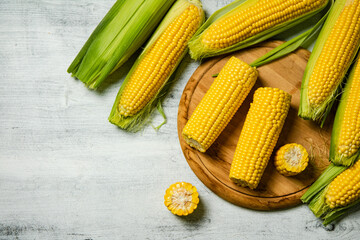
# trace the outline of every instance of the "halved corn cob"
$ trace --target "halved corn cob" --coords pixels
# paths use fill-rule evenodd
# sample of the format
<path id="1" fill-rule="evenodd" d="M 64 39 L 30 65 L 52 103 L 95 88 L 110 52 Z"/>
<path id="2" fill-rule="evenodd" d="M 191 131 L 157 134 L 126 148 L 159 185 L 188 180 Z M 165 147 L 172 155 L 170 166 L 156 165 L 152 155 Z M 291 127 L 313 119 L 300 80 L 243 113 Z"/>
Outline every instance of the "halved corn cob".
<path id="1" fill-rule="evenodd" d="M 309 159 L 308 154 L 306 150 L 302 145 L 294 143 L 290 143 L 292 144 L 287 144 L 281 147 L 276 153 L 274 160 L 274 164 L 276 168 L 282 175 L 287 176 L 293 176 L 298 174 L 303 171 L 307 167 Z"/>
<path id="2" fill-rule="evenodd" d="M 360 45 L 360 0 L 337 0 L 331 10 L 317 41 L 306 68 L 302 84 L 300 108 L 299 109 L 299 116 L 305 119 L 311 119 L 316 121 L 320 120 L 324 120 L 329 111 L 336 96 L 338 88 L 353 60 Z"/>
<path id="3" fill-rule="evenodd" d="M 201 152 L 205 152 L 209 148 L 229 122 L 248 94 L 255 83 L 258 75 L 256 68 L 251 67 L 246 63 L 235 57 L 231 57 L 212 84 L 207 92 L 192 114 L 185 126 L 182 132 L 183 137 L 188 144 Z"/>
<path id="4" fill-rule="evenodd" d="M 232 181 L 244 187 L 249 187 L 254 190 L 258 185 L 275 146 L 283 126 L 290 107 L 291 95 L 279 89 L 275 88 L 266 87 L 264 88 L 260 88 L 255 91 L 253 102 L 246 117 L 244 125 L 239 138 L 235 152 L 234 158 L 232 162 L 229 176 Z"/>
<path id="5" fill-rule="evenodd" d="M 159 102 L 159 98 L 163 97 L 166 92 L 161 92 L 180 62 L 187 52 L 187 43 L 191 37 L 201 25 L 204 19 L 204 13 L 201 7 L 201 2 L 198 0 L 178 0 L 170 10 L 138 59 L 130 71 L 120 89 L 109 118 L 110 122 L 122 128 L 132 131 L 138 130 L 141 125 L 152 110 Z"/>
<path id="6" fill-rule="evenodd" d="M 360 155 L 360 53 L 357 62 L 354 66 L 347 80 L 346 85 L 339 104 L 335 118 L 332 134 L 330 150 L 330 160 L 334 163 L 338 165 L 351 166 Z"/>
<path id="7" fill-rule="evenodd" d="M 164 198 L 164 203 L 168 210 L 174 214 L 180 216 L 186 216 L 192 213 L 197 207 L 199 203 L 199 197 L 196 187 L 189 183 L 183 182 L 178 182 L 171 185 L 166 191 Z"/>
<path id="8" fill-rule="evenodd" d="M 312 16 L 324 8 L 327 4 L 329 0 L 277 0 L 273 1 L 267 0 L 238 0 L 215 12 L 199 30 L 191 40 L 189 44 L 191 57 L 195 59 L 199 59 L 207 57 L 214 56 L 234 51 L 253 45 L 279 33 L 299 23 Z"/>
<path id="9" fill-rule="evenodd" d="M 105 79 L 108 75 L 124 64 L 131 55 L 145 42 L 171 6 L 175 0 L 118 0 L 99 24 L 89 38 L 70 66 L 67 71 L 83 82 L 91 89 L 96 89 Z"/>
<path id="10" fill-rule="evenodd" d="M 309 203 L 309 207 L 316 216 L 324 220 L 323 224 L 326 225 L 340 217 L 347 212 L 347 210 L 360 204 L 360 161 L 357 161 L 354 165 L 347 169 L 342 166 L 335 166 L 331 164 L 327 170 L 323 173 L 317 181 L 313 184 L 302 198 L 303 202 Z"/>

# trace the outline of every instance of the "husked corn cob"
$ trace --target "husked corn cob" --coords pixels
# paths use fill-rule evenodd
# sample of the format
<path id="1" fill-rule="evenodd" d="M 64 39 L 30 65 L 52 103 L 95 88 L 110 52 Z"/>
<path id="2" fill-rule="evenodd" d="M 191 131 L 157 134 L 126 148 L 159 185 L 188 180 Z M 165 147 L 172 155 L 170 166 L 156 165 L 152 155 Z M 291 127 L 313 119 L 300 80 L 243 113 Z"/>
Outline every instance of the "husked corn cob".
<path id="1" fill-rule="evenodd" d="M 354 66 L 349 76 L 343 93 L 340 102 L 336 115 L 332 135 L 330 153 L 330 158 L 333 163 L 340 165 L 351 166 L 360 154 L 360 83 L 360 54 L 359 56 L 357 62 Z"/>
<path id="2" fill-rule="evenodd" d="M 276 153 L 274 161 L 274 164 L 276 168 L 282 175 L 287 176 L 291 176 L 296 175 L 301 172 L 307 167 L 309 159 L 308 154 L 306 150 L 302 145 L 294 143 L 290 143 L 292 144 L 287 144 L 281 147 Z"/>
<path id="3" fill-rule="evenodd" d="M 253 40 L 254 38 L 267 35 L 263 40 L 290 27 L 290 23 L 296 20 L 300 22 L 308 17 L 313 13 L 318 11 L 327 5 L 328 0 L 249 0 L 244 2 L 236 1 L 215 13 L 214 21 L 211 17 L 205 24 L 201 32 L 196 34 L 189 44 L 191 56 L 195 59 L 217 55 L 239 49 L 241 48 L 231 48 L 240 45 L 249 39 Z M 245 47 L 250 45 L 243 44 Z"/>
<path id="4" fill-rule="evenodd" d="M 304 77 L 301 95 L 301 102 L 299 112 L 300 117 L 307 119 L 319 120 L 323 119 L 331 107 L 338 88 L 353 60 L 360 45 L 360 0 L 338 0 L 334 5 L 318 39 L 308 64 Z"/>
<path id="5" fill-rule="evenodd" d="M 173 3 L 175 0 L 118 0 L 109 11 L 96 28 L 67 70 L 73 76 L 79 79 L 92 89 L 96 89 L 106 78 L 110 74 L 126 62 L 129 57 L 146 41 Z"/>
<path id="6" fill-rule="evenodd" d="M 178 182 L 171 185 L 166 191 L 164 198 L 164 203 L 168 210 L 174 214 L 180 216 L 185 216 L 191 214 L 197 208 L 199 201 L 198 193 L 196 187 L 189 183 L 183 182 Z"/>
<path id="7" fill-rule="evenodd" d="M 326 204 L 332 209 L 339 207 L 344 207 L 354 202 L 360 198 L 360 161 L 357 161 L 354 165 L 337 176 L 329 185 L 325 195 L 326 200 Z"/>
<path id="8" fill-rule="evenodd" d="M 255 83 L 258 75 L 257 70 L 246 63 L 235 57 L 231 57 L 212 84 L 206 94 L 198 105 L 183 129 L 182 134 L 187 143 L 201 152 L 205 152 L 217 138 L 229 122 L 248 94 Z"/>
<path id="9" fill-rule="evenodd" d="M 258 185 L 275 146 L 283 126 L 290 107 L 291 95 L 277 88 L 272 88 L 266 87 L 264 88 L 260 88 L 255 91 L 253 102 L 247 115 L 236 149 L 233 161 L 231 165 L 230 174 L 230 179 L 244 187 L 249 187 L 254 190 Z"/>
<path id="10" fill-rule="evenodd" d="M 119 92 L 109 119 L 113 123 L 125 129 L 132 128 L 131 124 L 137 124 L 142 117 L 137 117 L 142 114 L 148 115 L 153 107 L 152 104 L 157 98 L 161 90 L 165 85 L 186 53 L 188 41 L 202 23 L 204 18 L 204 14 L 199 0 L 178 0 L 171 9 L 147 45 L 145 49 L 132 68 Z"/>

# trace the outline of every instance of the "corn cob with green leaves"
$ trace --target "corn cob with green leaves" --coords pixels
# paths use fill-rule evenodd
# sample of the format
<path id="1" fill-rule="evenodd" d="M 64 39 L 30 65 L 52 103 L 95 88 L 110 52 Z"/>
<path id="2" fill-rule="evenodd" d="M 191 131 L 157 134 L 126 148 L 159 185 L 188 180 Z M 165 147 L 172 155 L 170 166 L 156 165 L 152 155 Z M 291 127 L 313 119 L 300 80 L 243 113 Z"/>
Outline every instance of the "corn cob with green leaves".
<path id="1" fill-rule="evenodd" d="M 150 40 L 130 71 L 120 89 L 109 117 L 110 122 L 120 127 L 129 131 L 135 131 L 139 130 L 155 107 L 159 105 L 168 88 L 170 78 L 181 61 L 187 52 L 187 44 L 192 36 L 204 21 L 204 13 L 199 0 L 178 0 L 172 7 Z"/>
<path id="2" fill-rule="evenodd" d="M 342 81 L 353 60 L 360 45 L 360 0 L 337 0 L 331 10 L 317 41 L 307 65 L 303 79 L 301 90 L 301 99 L 299 111 L 299 116 L 305 119 L 311 119 L 317 121 L 324 121 L 335 99 Z"/>
<path id="3" fill-rule="evenodd" d="M 360 203 L 360 161 L 357 161 L 354 165 L 348 168 L 331 164 L 318 179 L 308 190 L 302 197 L 301 200 L 305 203 L 309 204 L 309 207 L 316 217 L 322 218 L 324 226 L 331 223 L 358 206 Z"/>
<path id="4" fill-rule="evenodd" d="M 360 154 L 360 54 L 357 59 L 357 63 L 353 66 L 346 83 L 345 88 L 340 101 L 335 118 L 332 135 L 330 149 L 330 160 L 337 165 L 351 166 L 355 160 L 359 158 Z"/>
<path id="5" fill-rule="evenodd" d="M 189 44 L 191 58 L 200 59 L 235 51 L 258 43 L 292 27 L 309 18 L 323 9 L 328 4 L 329 0 L 277 0 L 273 1 L 267 0 L 237 0 L 214 13 L 200 29 L 191 40 Z"/>
<path id="6" fill-rule="evenodd" d="M 92 89 L 96 89 L 106 78 L 111 73 L 124 64 L 131 55 L 145 42 L 171 6 L 175 0 L 118 0 L 96 28 L 67 70 L 73 76 L 79 79 Z"/>

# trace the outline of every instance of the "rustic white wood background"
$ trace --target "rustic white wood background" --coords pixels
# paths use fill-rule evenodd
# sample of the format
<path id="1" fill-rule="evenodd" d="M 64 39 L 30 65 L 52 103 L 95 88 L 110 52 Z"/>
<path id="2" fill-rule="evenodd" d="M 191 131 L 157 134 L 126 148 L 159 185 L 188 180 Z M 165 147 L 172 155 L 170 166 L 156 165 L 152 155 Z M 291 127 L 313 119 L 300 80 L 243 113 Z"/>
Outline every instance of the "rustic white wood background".
<path id="1" fill-rule="evenodd" d="M 360 239 L 360 212 L 354 213 L 334 225 L 324 228 L 305 205 L 286 210 L 269 212 L 253 211 L 235 206 L 216 196 L 197 179 L 184 158 L 178 142 L 176 121 L 178 103 L 185 84 L 198 65 L 187 57 L 180 67 L 182 72 L 164 105 L 169 122 L 156 133 L 150 125 L 139 134 L 129 134 L 108 123 L 107 118 L 118 90 L 131 62 L 116 72 L 98 92 L 87 90 L 80 81 L 75 80 L 66 73 L 67 68 L 92 31 L 116 0 L 0 0 L 0 133 L 0 239 L 59 239 L 63 240 L 132 239 L 330 239 Z M 191 217 L 181 218 L 172 215 L 163 205 L 164 190 L 175 181 L 188 181 L 197 186 L 202 203 Z M 202 0 L 208 15 L 231 1 Z M 155 116 L 154 124 L 161 122 L 161 117 Z"/>

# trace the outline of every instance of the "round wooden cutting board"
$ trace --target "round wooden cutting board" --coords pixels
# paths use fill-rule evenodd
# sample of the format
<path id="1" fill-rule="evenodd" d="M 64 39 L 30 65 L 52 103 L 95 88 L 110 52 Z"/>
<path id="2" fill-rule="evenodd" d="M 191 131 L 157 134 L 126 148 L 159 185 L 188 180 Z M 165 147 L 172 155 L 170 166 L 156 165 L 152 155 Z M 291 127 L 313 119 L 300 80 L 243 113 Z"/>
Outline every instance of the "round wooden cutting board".
<path id="1" fill-rule="evenodd" d="M 178 109 L 178 133 L 181 147 L 188 164 L 200 180 L 210 189 L 219 196 L 230 202 L 243 207 L 260 210 L 268 210 L 292 207 L 301 203 L 300 198 L 328 165 L 328 156 L 331 131 L 330 122 L 321 129 L 316 123 L 300 119 L 297 115 L 300 101 L 300 91 L 302 76 L 310 54 L 306 49 L 301 49 L 296 52 L 276 61 L 258 68 L 259 77 L 254 87 L 233 118 L 228 125 L 206 153 L 201 153 L 187 145 L 181 134 L 183 128 L 194 110 L 214 80 L 213 75 L 219 73 L 222 68 L 231 56 L 235 56 L 249 64 L 282 42 L 274 41 L 259 45 L 255 47 L 237 52 L 230 55 L 213 58 L 201 64 L 189 80 L 183 92 Z M 231 164 L 237 142 L 255 90 L 262 86 L 278 87 L 292 95 L 291 108 L 274 152 L 281 146 L 288 143 L 298 143 L 303 145 L 309 153 L 310 157 L 309 165 L 303 173 L 293 177 L 285 177 L 278 173 L 273 164 L 273 154 L 257 189 L 253 190 L 236 185 L 228 177 Z"/>

